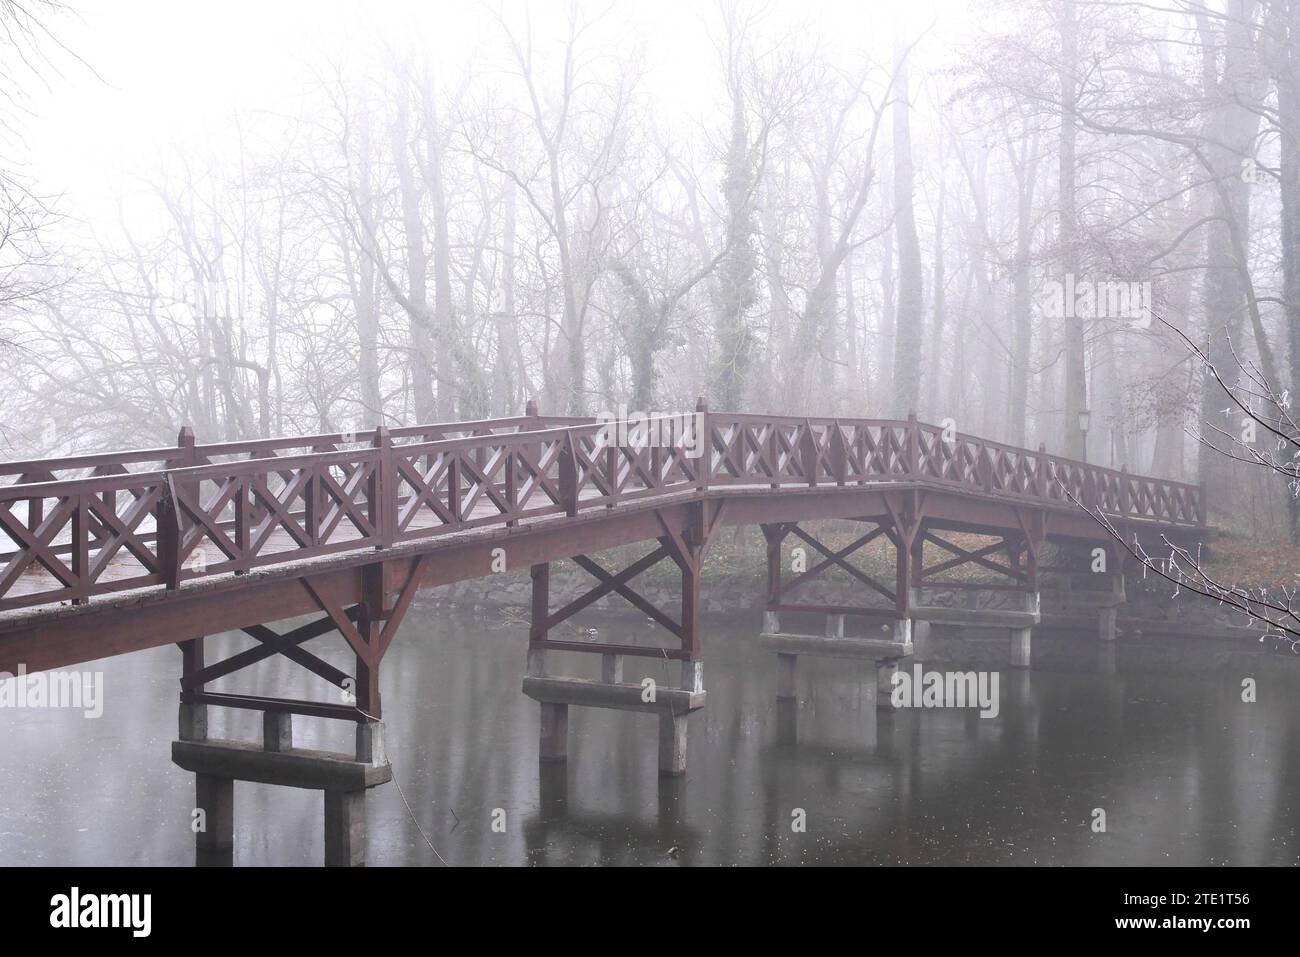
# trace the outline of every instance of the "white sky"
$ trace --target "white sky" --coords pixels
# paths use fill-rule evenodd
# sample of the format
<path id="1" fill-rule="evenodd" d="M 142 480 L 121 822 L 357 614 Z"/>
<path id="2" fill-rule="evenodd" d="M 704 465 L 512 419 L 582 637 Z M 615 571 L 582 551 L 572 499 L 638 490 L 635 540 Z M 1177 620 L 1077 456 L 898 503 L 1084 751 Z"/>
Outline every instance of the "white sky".
<path id="1" fill-rule="evenodd" d="M 236 111 L 292 111 L 307 62 L 350 48 L 366 50 L 375 35 L 418 38 L 442 59 L 484 68 L 476 38 L 489 37 L 492 57 L 500 54 L 500 42 L 475 0 L 222 0 L 139 0 L 92 3 L 70 0 L 79 15 L 54 21 L 58 38 L 96 71 L 57 56 L 62 75 L 48 77 L 48 88 L 32 90 L 33 115 L 24 130 L 29 162 L 26 170 L 46 193 L 63 193 L 66 209 L 94 218 L 111 214 L 114 188 L 130 193 L 133 174 L 155 170 L 167 154 L 196 140 L 220 141 Z M 644 86 L 664 111 L 698 113 L 709 108 L 699 98 L 717 96 L 716 55 L 706 24 L 717 23 L 710 0 L 622 0 L 614 14 L 616 31 L 644 37 L 649 71 Z M 773 41 L 791 29 L 803 33 L 819 22 L 827 41 L 848 51 L 868 47 L 888 51 L 892 16 L 905 16 L 910 31 L 925 29 L 940 11 L 945 21 L 925 42 L 935 46 L 968 11 L 960 0 L 768 0 Z M 536 32 L 563 22 L 564 0 L 533 0 Z M 520 0 L 505 0 L 506 9 L 518 14 Z"/>

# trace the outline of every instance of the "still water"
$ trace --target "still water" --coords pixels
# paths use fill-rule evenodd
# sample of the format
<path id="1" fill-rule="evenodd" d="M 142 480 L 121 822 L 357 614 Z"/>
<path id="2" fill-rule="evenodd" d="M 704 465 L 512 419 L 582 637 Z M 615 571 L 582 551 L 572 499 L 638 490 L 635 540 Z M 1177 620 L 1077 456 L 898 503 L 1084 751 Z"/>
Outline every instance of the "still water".
<path id="1" fill-rule="evenodd" d="M 777 705 L 775 657 L 752 644 L 757 619 L 706 619 L 706 708 L 690 718 L 688 775 L 680 781 L 658 779 L 656 716 L 571 708 L 568 767 L 538 767 L 538 705 L 520 694 L 524 627 L 487 617 L 414 609 L 384 663 L 383 698 L 396 783 L 370 791 L 368 861 L 385 865 L 560 864 L 1167 864 L 1294 865 L 1300 861 L 1300 669 L 1298 660 L 1230 649 L 1222 643 L 1147 639 L 1120 642 L 1110 662 L 1092 639 L 1035 632 L 1033 673 L 1005 670 L 1005 633 L 946 633 L 930 642 L 931 668 L 1000 668 L 1000 714 L 985 720 L 976 711 L 918 710 L 876 715 L 871 664 L 801 658 L 797 706 Z M 94 721 L 64 710 L 0 710 L 0 865 L 192 865 L 193 777 L 170 764 L 180 652 L 168 647 L 86 666 L 104 672 L 104 714 Z M 321 792 L 236 783 L 235 860 L 238 865 L 317 865 L 323 860 Z M 268 662 L 221 690 L 316 698 L 336 693 L 287 660 Z M 349 724 L 297 718 L 296 745 L 350 751 Z M 211 736 L 258 739 L 259 715 L 213 708 Z M 600 639 L 616 641 L 652 627 L 636 616 L 599 619 Z M 675 685 L 676 669 L 650 660 L 627 659 L 625 681 L 647 676 Z M 553 672 L 594 676 L 599 662 L 572 655 L 554 662 Z M 208 640 L 210 662 L 247 643 L 222 635 Z M 349 665 L 341 639 L 314 642 L 340 667 Z M 1257 703 L 1241 702 L 1244 677 L 1257 680 Z M 806 819 L 805 833 L 791 830 L 798 810 Z M 1105 832 L 1095 832 L 1096 808 L 1105 812 Z"/>

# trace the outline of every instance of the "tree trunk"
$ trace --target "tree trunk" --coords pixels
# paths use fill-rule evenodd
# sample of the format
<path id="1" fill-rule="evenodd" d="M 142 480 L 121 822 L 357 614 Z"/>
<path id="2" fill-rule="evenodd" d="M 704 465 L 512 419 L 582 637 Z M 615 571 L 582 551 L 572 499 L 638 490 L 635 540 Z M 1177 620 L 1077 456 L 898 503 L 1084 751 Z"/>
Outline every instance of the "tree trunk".
<path id="1" fill-rule="evenodd" d="M 901 417 L 917 409 L 920 400 L 921 352 L 923 329 L 923 281 L 920 248 L 913 207 L 914 177 L 910 132 L 907 72 L 904 64 L 897 67 L 897 99 L 893 105 L 894 223 L 898 246 L 898 300 L 896 314 L 897 331 L 894 344 L 892 414 Z"/>

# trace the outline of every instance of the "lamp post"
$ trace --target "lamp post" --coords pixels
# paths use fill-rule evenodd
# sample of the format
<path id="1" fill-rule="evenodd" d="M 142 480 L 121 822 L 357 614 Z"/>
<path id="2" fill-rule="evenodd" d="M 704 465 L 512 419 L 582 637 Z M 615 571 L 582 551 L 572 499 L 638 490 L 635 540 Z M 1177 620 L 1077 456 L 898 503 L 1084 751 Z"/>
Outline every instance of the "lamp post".
<path id="1" fill-rule="evenodd" d="M 1090 423 L 1090 410 L 1085 409 L 1078 412 L 1078 427 L 1082 437 L 1081 447 L 1082 449 L 1082 462 L 1087 463 L 1087 439 Z"/>

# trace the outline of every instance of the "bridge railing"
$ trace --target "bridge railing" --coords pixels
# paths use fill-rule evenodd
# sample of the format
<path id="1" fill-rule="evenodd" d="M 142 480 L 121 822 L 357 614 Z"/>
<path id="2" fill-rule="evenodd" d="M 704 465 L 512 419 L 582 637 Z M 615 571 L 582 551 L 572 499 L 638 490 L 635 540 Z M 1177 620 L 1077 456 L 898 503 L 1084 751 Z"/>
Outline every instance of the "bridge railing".
<path id="1" fill-rule="evenodd" d="M 407 444 L 468 437 L 482 437 L 555 427 L 575 426 L 594 422 L 592 417 L 538 415 L 535 410 L 520 416 L 364 430 L 212 443 L 196 443 L 192 429 L 182 428 L 176 446 L 0 462 L 0 479 L 7 479 L 14 484 L 103 476 L 308 453 L 328 452 L 373 445 L 380 431 L 386 431 L 393 444 Z"/>
<path id="2" fill-rule="evenodd" d="M 1048 454 L 1043 446 L 1033 451 L 972 436 L 910 418 L 905 420 L 817 418 L 708 412 L 707 419 L 711 451 L 708 481 L 712 484 L 767 484 L 773 487 L 787 485 L 860 484 L 901 479 L 1030 502 L 1072 506 L 1071 498 L 1089 508 L 1096 507 L 1116 518 L 1156 521 L 1182 525 L 1203 525 L 1206 519 L 1201 489 L 1196 485 L 1136 475 Z"/>
<path id="3" fill-rule="evenodd" d="M 521 417 L 237 443 L 187 444 L 184 432 L 177 448 L 0 465 L 0 475 L 17 475 L 21 481 L 0 488 L 0 535 L 11 543 L 0 556 L 0 610 L 60 602 L 81 603 L 96 595 L 149 586 L 178 587 L 182 581 L 365 548 L 375 548 L 488 525 L 506 526 L 659 496 L 686 494 L 713 486 L 812 487 L 903 481 L 1040 504 L 1071 506 L 1070 498 L 1117 518 L 1185 525 L 1204 524 L 1204 504 L 1197 486 L 1134 475 L 972 437 L 915 420 L 818 418 L 700 411 L 694 416 L 668 416 L 615 425 L 577 417 Z"/>

